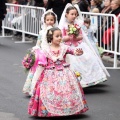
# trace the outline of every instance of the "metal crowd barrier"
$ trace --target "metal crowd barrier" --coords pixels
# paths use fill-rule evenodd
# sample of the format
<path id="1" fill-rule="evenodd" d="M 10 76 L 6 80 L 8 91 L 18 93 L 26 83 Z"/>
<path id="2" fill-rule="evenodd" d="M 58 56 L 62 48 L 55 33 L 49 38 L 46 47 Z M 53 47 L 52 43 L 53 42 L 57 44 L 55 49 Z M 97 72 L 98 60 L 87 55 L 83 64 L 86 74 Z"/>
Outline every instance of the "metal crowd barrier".
<path id="1" fill-rule="evenodd" d="M 34 36 L 38 36 L 39 32 L 41 28 L 41 17 L 44 12 L 45 12 L 45 8 L 41 7 L 26 6 L 22 5 L 8 4 L 6 4 L 7 8 L 7 13 L 2 25 L 2 36 L 5 36 L 5 29 L 12 30 L 12 31 L 21 32 L 22 34 L 22 40 L 21 42 L 23 43 L 28 41 L 25 41 L 25 34 L 34 35 Z"/>
<path id="2" fill-rule="evenodd" d="M 119 69 L 120 67 L 116 64 L 118 63 L 117 58 L 118 55 L 120 55 L 120 44 L 119 46 L 120 42 L 119 43 L 120 39 L 120 31 L 118 31 L 118 27 L 119 23 L 118 24 L 118 19 L 120 19 L 120 15 L 119 18 L 112 14 L 93 13 L 87 12 L 82 12 L 83 17 L 85 18 L 87 17 L 91 19 L 91 24 L 93 29 L 94 27 L 95 32 L 95 36 L 97 39 L 99 43 L 99 46 L 102 47 L 103 47 L 104 51 L 105 52 L 109 53 L 114 54 L 114 59 L 113 66 L 111 67 L 106 67 L 112 69 L 117 68 Z"/>
<path id="3" fill-rule="evenodd" d="M 10 4 L 6 4 L 7 6 L 7 13 L 5 18 L 3 22 L 2 29 L 2 36 L 5 36 L 5 29 L 6 29 L 23 33 L 22 34 L 22 41 L 18 42 L 21 43 L 28 42 L 26 41 L 25 40 L 25 34 L 33 35 L 37 37 L 41 28 L 41 17 L 44 12 L 45 12 L 45 8 L 40 7 L 36 7 L 20 5 Z M 119 68 L 117 64 L 117 56 L 120 55 L 120 23 L 119 25 L 120 14 L 117 18 L 115 15 L 109 14 L 95 13 L 85 12 L 81 12 L 84 18 L 88 16 L 91 20 L 91 24 L 94 29 L 95 33 L 94 33 L 96 38 L 99 42 L 99 46 L 102 47 L 103 47 L 105 53 L 106 52 L 114 54 L 114 59 L 113 66 L 107 68 Z"/>

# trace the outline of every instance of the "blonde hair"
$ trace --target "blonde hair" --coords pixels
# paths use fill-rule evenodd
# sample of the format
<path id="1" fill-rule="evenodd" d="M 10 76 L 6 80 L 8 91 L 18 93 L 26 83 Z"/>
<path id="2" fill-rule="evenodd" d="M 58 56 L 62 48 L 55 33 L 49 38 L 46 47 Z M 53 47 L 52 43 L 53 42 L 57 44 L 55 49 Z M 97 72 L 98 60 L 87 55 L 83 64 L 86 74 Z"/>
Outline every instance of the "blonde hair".
<path id="1" fill-rule="evenodd" d="M 115 2 L 116 5 L 117 3 L 120 8 L 120 0 L 113 0 L 110 2 Z"/>
<path id="2" fill-rule="evenodd" d="M 94 13 L 100 13 L 99 9 L 97 8 L 95 8 L 91 11 Z"/>

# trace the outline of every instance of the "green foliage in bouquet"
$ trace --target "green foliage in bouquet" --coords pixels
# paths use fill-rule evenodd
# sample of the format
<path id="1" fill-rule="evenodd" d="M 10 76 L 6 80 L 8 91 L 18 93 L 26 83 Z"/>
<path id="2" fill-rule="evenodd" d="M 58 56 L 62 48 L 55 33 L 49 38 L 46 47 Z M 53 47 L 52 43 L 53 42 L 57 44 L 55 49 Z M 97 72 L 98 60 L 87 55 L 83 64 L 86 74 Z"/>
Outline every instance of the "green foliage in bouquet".
<path id="1" fill-rule="evenodd" d="M 76 24 L 74 25 L 68 25 L 68 35 L 74 35 L 72 36 L 77 37 L 78 36 L 80 31 L 80 27 Z"/>

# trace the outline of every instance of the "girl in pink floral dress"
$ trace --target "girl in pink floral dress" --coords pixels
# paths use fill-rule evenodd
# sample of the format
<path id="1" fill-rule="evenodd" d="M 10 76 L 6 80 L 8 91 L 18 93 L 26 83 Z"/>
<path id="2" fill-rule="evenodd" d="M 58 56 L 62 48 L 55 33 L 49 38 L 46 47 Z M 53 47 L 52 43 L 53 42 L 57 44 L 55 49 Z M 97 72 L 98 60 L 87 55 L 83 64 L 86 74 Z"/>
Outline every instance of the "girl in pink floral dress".
<path id="1" fill-rule="evenodd" d="M 49 48 L 44 51 L 45 54 L 47 59 L 47 66 L 45 66 L 43 71 L 41 75 L 40 74 L 39 79 L 36 84 L 33 95 L 30 100 L 28 108 L 28 113 L 32 116 L 44 117 L 61 116 L 65 116 L 77 114 L 80 114 L 87 111 L 88 109 L 86 101 L 84 95 L 83 91 L 80 84 L 73 71 L 70 69 L 69 64 L 67 64 L 65 60 L 66 56 L 66 54 L 78 55 L 82 55 L 83 53 L 82 49 L 78 48 L 73 50 L 74 49 L 70 49 L 70 47 L 61 43 L 62 36 L 59 28 L 52 28 L 47 31 L 47 40 L 49 44 Z"/>

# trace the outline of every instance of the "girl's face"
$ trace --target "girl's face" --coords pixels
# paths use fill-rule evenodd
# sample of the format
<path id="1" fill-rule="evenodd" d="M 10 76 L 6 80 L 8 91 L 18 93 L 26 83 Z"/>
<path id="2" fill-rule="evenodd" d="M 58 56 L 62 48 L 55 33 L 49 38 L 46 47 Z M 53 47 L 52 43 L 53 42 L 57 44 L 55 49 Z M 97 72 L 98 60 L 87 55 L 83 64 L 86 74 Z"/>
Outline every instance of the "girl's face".
<path id="1" fill-rule="evenodd" d="M 90 3 L 91 6 L 95 6 L 96 4 L 94 0 L 91 0 Z"/>
<path id="2" fill-rule="evenodd" d="M 16 1 L 17 0 L 12 0 L 12 3 L 15 3 Z"/>
<path id="3" fill-rule="evenodd" d="M 67 14 L 66 12 L 66 17 L 69 22 L 72 23 L 73 23 L 76 18 L 78 14 L 77 10 L 75 9 L 70 10 Z"/>
<path id="4" fill-rule="evenodd" d="M 59 45 L 61 42 L 62 38 L 62 34 L 60 30 L 55 30 L 53 34 L 53 37 L 52 44 L 57 45 Z"/>
<path id="5" fill-rule="evenodd" d="M 45 21 L 46 25 L 49 26 L 53 26 L 55 22 L 54 20 L 54 16 L 52 15 L 47 15 Z"/>
<path id="6" fill-rule="evenodd" d="M 104 6 L 106 7 L 110 6 L 110 0 L 104 0 Z"/>
<path id="7" fill-rule="evenodd" d="M 84 24 L 88 29 L 90 25 L 89 23 L 84 23 Z"/>
<path id="8" fill-rule="evenodd" d="M 48 1 L 49 0 L 43 0 L 44 4 L 46 5 Z"/>

